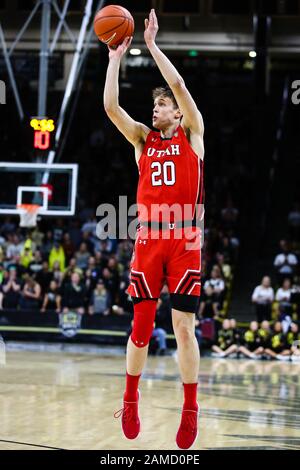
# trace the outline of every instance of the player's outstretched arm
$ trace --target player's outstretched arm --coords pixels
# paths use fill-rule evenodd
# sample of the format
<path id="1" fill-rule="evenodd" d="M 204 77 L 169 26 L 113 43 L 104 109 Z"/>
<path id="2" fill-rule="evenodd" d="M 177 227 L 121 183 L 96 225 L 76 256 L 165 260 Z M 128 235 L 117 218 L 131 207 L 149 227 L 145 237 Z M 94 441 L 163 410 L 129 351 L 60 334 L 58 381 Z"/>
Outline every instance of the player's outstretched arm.
<path id="1" fill-rule="evenodd" d="M 185 127 L 195 134 L 203 135 L 204 130 L 203 119 L 191 95 L 186 87 L 183 79 L 171 62 L 155 43 L 155 39 L 158 31 L 158 21 L 154 9 L 152 9 L 147 20 L 145 18 L 145 29 L 144 36 L 146 44 L 160 71 L 173 92 L 183 116 L 184 124 Z"/>
<path id="2" fill-rule="evenodd" d="M 106 112 L 110 119 L 131 144 L 135 146 L 141 141 L 146 139 L 146 137 L 150 130 L 148 127 L 132 119 L 127 113 L 119 104 L 119 83 L 118 83 L 121 60 L 130 45 L 132 38 L 127 38 L 115 49 L 109 48 L 109 62 L 107 70 L 106 80 L 104 90 L 104 107 Z"/>

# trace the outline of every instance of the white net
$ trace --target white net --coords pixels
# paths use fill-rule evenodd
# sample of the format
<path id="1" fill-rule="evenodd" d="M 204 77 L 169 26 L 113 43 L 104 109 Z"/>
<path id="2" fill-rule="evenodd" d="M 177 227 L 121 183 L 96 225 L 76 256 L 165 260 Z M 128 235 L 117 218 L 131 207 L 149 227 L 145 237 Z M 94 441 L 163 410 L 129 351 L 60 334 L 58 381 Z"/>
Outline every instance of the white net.
<path id="1" fill-rule="evenodd" d="M 20 222 L 19 226 L 22 227 L 35 227 L 37 224 L 37 219 L 38 211 L 40 207 L 39 205 L 31 204 L 21 204 L 17 206 L 20 211 Z"/>

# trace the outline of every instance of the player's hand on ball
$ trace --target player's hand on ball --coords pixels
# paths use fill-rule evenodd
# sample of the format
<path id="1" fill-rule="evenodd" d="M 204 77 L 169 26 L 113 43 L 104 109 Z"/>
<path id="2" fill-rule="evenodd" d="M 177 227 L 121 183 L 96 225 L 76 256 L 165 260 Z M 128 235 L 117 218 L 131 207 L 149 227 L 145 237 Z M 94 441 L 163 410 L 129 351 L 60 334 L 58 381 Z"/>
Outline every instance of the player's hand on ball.
<path id="1" fill-rule="evenodd" d="M 129 48 L 132 41 L 132 37 L 126 37 L 122 43 L 117 46 L 113 48 L 113 47 L 108 46 L 109 52 L 109 57 L 110 59 L 114 57 L 121 58 L 126 52 L 128 48 Z"/>
<path id="2" fill-rule="evenodd" d="M 149 16 L 149 19 L 145 19 L 145 27 L 144 38 L 147 45 L 150 45 L 155 42 L 155 39 L 159 28 L 158 26 L 158 22 L 156 14 L 154 9 L 151 9 Z"/>

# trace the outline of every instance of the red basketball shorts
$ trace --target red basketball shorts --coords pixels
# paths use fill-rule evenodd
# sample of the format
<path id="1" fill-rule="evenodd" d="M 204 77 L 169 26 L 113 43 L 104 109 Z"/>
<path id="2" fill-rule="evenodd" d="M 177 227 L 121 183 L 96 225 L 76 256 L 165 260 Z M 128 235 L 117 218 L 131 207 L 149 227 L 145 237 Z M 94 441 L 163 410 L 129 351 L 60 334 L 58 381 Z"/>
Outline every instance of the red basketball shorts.
<path id="1" fill-rule="evenodd" d="M 161 230 L 150 229 L 142 226 L 138 229 L 131 262 L 130 279 L 130 284 L 127 290 L 131 297 L 154 299 L 159 298 L 163 286 L 166 281 L 170 294 L 180 294 L 196 296 L 200 296 L 201 245 L 201 232 L 199 227 L 180 228 Z M 162 238 L 167 235 L 169 239 Z"/>

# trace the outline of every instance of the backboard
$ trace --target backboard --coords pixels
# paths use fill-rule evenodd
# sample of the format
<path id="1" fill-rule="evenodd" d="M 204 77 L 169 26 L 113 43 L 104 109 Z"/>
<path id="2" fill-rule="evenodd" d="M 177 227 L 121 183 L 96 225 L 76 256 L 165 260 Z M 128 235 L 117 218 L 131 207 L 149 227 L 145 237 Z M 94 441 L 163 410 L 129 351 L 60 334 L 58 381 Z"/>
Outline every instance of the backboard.
<path id="1" fill-rule="evenodd" d="M 42 215 L 55 216 L 65 216 L 74 215 L 76 207 L 76 202 L 78 171 L 78 164 L 52 164 L 40 163 L 0 162 L 0 214 L 21 214 L 23 210 L 19 208 L 24 204 L 39 204 L 38 213 Z"/>

